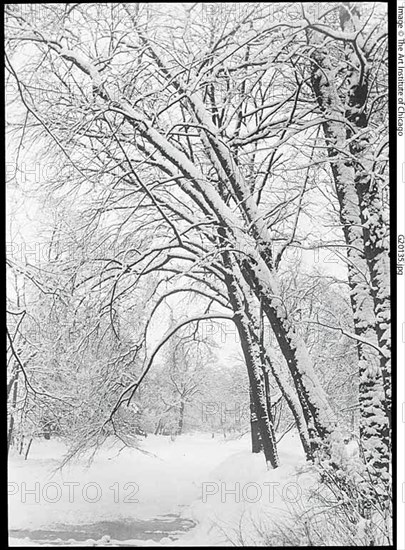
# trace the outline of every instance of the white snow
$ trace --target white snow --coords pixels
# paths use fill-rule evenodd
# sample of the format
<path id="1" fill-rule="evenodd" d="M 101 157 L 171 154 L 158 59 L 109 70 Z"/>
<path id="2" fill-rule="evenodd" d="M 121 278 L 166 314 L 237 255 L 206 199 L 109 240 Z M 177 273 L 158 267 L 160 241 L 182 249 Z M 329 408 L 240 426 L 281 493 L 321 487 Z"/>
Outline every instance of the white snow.
<path id="1" fill-rule="evenodd" d="M 58 461 L 66 451 L 65 445 L 59 440 L 38 440 L 33 442 L 31 452 L 27 462 L 14 453 L 9 459 L 9 530 L 58 530 L 58 526 L 69 526 L 72 533 L 81 525 L 103 522 L 149 520 L 171 514 L 196 521 L 196 526 L 175 540 L 165 535 L 159 541 L 134 539 L 125 540 L 125 545 L 229 545 L 237 539 L 241 523 L 245 537 L 257 537 L 255 525 L 285 516 L 290 501 L 303 498 L 306 487 L 314 484 L 314 475 L 309 473 L 298 475 L 298 470 L 306 464 L 297 434 L 286 434 L 279 446 L 282 467 L 267 472 L 263 454 L 253 455 L 250 451 L 250 434 L 232 441 L 200 434 L 180 436 L 175 441 L 163 436 L 149 436 L 142 444 L 143 452 L 114 445 L 106 446 L 99 452 L 89 468 L 85 459 L 81 459 L 56 472 Z M 72 535 L 69 542 L 59 541 L 58 546 L 106 546 L 117 545 L 118 541 L 101 532 L 98 538 L 81 542 Z M 10 537 L 10 546 L 36 546 L 31 539 Z"/>

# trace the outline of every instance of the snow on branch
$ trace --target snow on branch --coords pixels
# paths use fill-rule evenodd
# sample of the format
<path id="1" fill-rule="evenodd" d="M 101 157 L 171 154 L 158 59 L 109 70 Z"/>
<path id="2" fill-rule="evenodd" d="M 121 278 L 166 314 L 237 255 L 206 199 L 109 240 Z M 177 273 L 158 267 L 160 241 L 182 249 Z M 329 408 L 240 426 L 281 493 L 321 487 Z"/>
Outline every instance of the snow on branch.
<path id="1" fill-rule="evenodd" d="M 347 331 L 340 327 L 334 327 L 326 324 L 319 321 L 303 320 L 303 322 L 310 324 L 316 324 L 323 327 L 341 332 L 341 334 L 350 338 L 358 342 L 371 347 L 380 353 L 384 357 L 389 357 L 390 355 L 380 347 L 367 339 L 356 334 L 351 332 Z"/>

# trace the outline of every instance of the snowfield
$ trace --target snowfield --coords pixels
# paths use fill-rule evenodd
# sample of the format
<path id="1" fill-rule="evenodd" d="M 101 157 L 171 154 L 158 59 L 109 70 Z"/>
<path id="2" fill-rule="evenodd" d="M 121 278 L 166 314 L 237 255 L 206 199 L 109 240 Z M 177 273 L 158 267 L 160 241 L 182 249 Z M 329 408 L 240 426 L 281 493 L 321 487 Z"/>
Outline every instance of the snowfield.
<path id="1" fill-rule="evenodd" d="M 9 460 L 9 525 L 11 546 L 59 545 L 64 546 L 132 546 L 208 545 L 259 544 L 261 531 L 280 518 L 286 521 L 288 508 L 302 502 L 309 487 L 314 485 L 316 476 L 307 469 L 297 434 L 287 434 L 279 444 L 282 467 L 267 472 L 263 455 L 253 455 L 250 451 L 250 435 L 231 440 L 199 434 L 179 437 L 174 441 L 165 436 L 150 436 L 141 442 L 141 450 L 125 448 L 116 444 L 104 447 L 89 466 L 86 458 L 79 459 L 58 471 L 58 465 L 67 447 L 59 440 L 35 440 L 27 462 L 14 453 Z"/>

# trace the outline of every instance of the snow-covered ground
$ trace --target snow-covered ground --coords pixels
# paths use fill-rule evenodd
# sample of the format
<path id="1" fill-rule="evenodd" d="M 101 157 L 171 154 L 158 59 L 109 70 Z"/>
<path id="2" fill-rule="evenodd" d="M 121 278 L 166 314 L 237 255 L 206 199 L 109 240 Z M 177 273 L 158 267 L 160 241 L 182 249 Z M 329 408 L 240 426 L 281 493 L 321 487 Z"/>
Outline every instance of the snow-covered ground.
<path id="1" fill-rule="evenodd" d="M 241 533 L 245 544 L 254 543 L 258 537 L 257 532 L 267 523 L 281 521 L 292 503 L 304 498 L 305 490 L 314 483 L 314 477 L 306 468 L 298 437 L 290 433 L 280 441 L 279 449 L 282 467 L 267 472 L 263 455 L 253 455 L 250 451 L 250 436 L 227 441 L 218 436 L 213 439 L 207 435 L 182 436 L 173 441 L 167 436 L 150 436 L 142 442 L 142 451 L 115 446 L 103 447 L 89 467 L 84 458 L 57 470 L 66 448 L 59 440 L 39 440 L 34 442 L 27 462 L 17 455 L 11 455 L 9 463 L 9 513 L 10 545 L 34 545 L 33 540 L 42 540 L 39 531 L 54 531 L 53 545 L 126 545 L 229 545 L 240 540 Z M 75 537 L 81 526 L 93 526 L 97 534 L 81 542 L 79 537 Z M 118 529 L 123 525 L 122 536 L 114 535 L 114 530 L 108 532 L 109 526 Z M 69 541 L 61 540 L 60 531 L 69 532 Z M 195 526 L 182 522 L 182 518 L 195 521 Z M 166 522 L 168 526 L 167 533 L 162 527 Z M 137 529 L 143 529 L 143 533 L 136 534 Z"/>

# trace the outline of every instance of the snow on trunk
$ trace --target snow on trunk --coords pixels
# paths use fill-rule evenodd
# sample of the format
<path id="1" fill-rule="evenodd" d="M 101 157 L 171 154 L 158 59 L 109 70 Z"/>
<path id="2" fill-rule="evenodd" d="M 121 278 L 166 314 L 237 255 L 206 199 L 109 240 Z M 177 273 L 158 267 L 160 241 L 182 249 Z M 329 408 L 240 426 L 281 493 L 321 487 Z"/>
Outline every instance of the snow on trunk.
<path id="1" fill-rule="evenodd" d="M 328 440 L 336 425 L 336 418 L 330 406 L 326 395 L 313 368 L 312 362 L 304 343 L 288 317 L 279 294 L 274 294 L 266 276 L 267 266 L 244 261 L 242 267 L 242 274 L 258 298 L 262 302 L 263 310 L 272 328 L 291 375 L 304 416 L 311 442 L 312 452 L 316 451 L 323 446 L 323 442 L 329 445 Z M 276 280 L 273 273 L 271 279 Z"/>
<path id="2" fill-rule="evenodd" d="M 223 252 L 222 257 L 227 271 L 225 277 L 225 283 L 227 287 L 231 304 L 234 311 L 234 319 L 241 342 L 242 351 L 244 356 L 247 368 L 254 411 L 260 433 L 260 438 L 267 464 L 276 469 L 280 464 L 277 449 L 273 423 L 271 417 L 269 417 L 267 403 L 267 397 L 262 377 L 261 350 L 258 341 L 252 335 L 251 325 L 252 321 L 245 309 L 246 302 L 243 299 L 243 295 L 240 291 L 230 255 L 228 252 Z M 226 240 L 226 229 L 219 228 L 220 241 Z"/>
<path id="3" fill-rule="evenodd" d="M 383 318 L 386 322 L 389 309 L 386 304 L 387 292 L 387 282 L 382 247 L 370 252 L 371 242 L 381 242 L 379 237 L 383 228 L 374 227 L 375 238 L 371 237 L 367 227 L 367 219 L 366 196 L 360 192 L 359 182 L 365 179 L 370 186 L 371 173 L 366 173 L 361 166 L 367 151 L 356 149 L 356 155 L 361 155 L 359 164 L 353 160 L 353 140 L 349 141 L 352 112 L 346 109 L 350 102 L 348 97 L 343 101 L 334 83 L 334 75 L 327 47 L 319 44 L 317 35 L 310 34 L 311 40 L 317 44 L 313 54 L 312 86 L 319 105 L 324 115 L 323 130 L 331 163 L 331 168 L 339 203 L 340 218 L 347 247 L 348 273 L 354 324 L 356 334 L 386 349 L 388 323 L 380 325 Z M 369 346 L 359 342 L 357 347 L 359 359 L 359 398 L 361 409 L 361 437 L 366 459 L 371 471 L 378 471 L 384 477 L 388 475 L 390 439 L 389 435 L 390 393 L 389 354 L 377 356 Z M 356 120 L 364 120 L 357 111 Z M 387 330 L 381 335 L 382 328 Z"/>
<path id="4" fill-rule="evenodd" d="M 295 421 L 305 455 L 309 461 L 314 460 L 313 448 L 312 450 L 307 425 L 303 413 L 303 408 L 288 379 L 288 375 L 281 369 L 277 368 L 274 362 L 271 358 L 270 351 L 267 347 L 262 346 L 262 354 L 263 370 L 267 377 L 270 371 L 281 392 L 292 414 Z M 251 306 L 255 298 L 253 293 L 243 279 L 240 279 L 240 286 L 244 293 L 245 307 L 248 316 L 252 321 L 250 327 L 259 327 L 259 321 L 256 310 Z"/>

